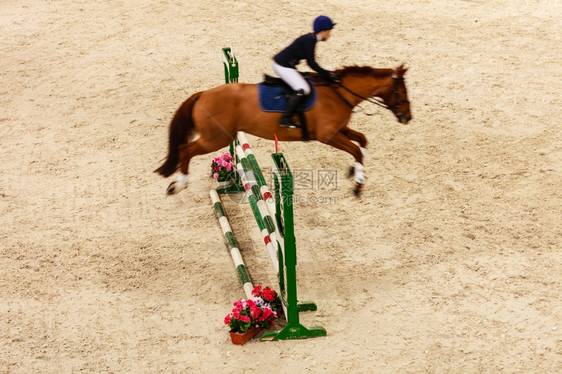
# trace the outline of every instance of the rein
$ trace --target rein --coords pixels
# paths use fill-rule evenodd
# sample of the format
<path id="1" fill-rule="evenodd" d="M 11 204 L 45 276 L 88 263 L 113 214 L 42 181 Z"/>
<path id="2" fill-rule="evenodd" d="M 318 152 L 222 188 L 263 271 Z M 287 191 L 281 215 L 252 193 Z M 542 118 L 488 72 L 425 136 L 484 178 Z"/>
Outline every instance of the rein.
<path id="1" fill-rule="evenodd" d="M 335 83 L 340 87 L 347 91 L 349 93 L 363 100 L 379 106 L 383 108 L 388 109 L 389 107 L 381 99 L 377 98 L 373 98 L 373 96 L 369 97 L 365 97 L 353 91 L 344 85 L 340 82 Z M 355 107 L 347 100 L 331 85 L 329 86 L 335 94 L 351 108 L 353 109 Z"/>
<path id="2" fill-rule="evenodd" d="M 391 106 L 387 105 L 382 99 L 373 96 L 369 97 L 365 97 L 353 91 L 344 85 L 340 82 L 335 82 L 337 86 L 342 88 L 346 91 L 354 96 L 363 100 L 394 112 L 394 108 L 407 101 L 401 99 L 398 91 L 396 86 L 397 82 L 400 78 L 393 76 L 393 84 L 391 94 L 395 95 L 396 99 L 395 103 Z M 346 99 L 343 96 L 332 84 L 328 84 L 328 87 L 345 103 L 353 110 L 354 106 Z M 372 116 L 372 113 L 365 113 L 365 115 Z"/>

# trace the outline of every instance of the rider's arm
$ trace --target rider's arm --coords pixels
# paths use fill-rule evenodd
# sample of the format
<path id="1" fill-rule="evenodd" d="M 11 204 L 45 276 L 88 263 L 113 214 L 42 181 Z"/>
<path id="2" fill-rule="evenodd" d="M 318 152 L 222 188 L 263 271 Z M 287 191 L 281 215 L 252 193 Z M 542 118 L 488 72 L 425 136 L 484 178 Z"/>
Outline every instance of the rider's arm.
<path id="1" fill-rule="evenodd" d="M 306 51 L 305 54 L 307 63 L 312 69 L 318 73 L 323 76 L 329 76 L 330 72 L 320 67 L 315 58 L 315 49 L 317 41 L 312 38 L 306 38 L 304 45 Z"/>

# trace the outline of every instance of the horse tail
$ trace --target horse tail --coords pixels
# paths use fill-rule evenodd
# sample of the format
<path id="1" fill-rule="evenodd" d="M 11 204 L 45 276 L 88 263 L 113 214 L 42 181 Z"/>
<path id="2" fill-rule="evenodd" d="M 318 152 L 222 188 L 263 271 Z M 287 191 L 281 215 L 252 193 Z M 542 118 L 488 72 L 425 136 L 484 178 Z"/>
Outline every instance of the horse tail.
<path id="1" fill-rule="evenodd" d="M 195 129 L 192 117 L 193 108 L 195 104 L 202 92 L 199 92 L 194 94 L 185 101 L 183 102 L 174 115 L 170 123 L 169 132 L 169 147 L 167 157 L 163 164 L 157 169 L 154 172 L 163 176 L 164 177 L 168 177 L 174 173 L 177 170 L 179 161 L 179 149 L 180 145 L 188 142 L 193 136 L 195 132 Z"/>

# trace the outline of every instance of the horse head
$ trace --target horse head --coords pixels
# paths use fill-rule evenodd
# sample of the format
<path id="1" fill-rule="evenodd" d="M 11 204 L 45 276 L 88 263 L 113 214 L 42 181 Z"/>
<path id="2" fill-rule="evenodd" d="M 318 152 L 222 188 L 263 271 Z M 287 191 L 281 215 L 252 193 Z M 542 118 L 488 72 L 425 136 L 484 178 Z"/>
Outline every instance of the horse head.
<path id="1" fill-rule="evenodd" d="M 392 111 L 400 123 L 406 124 L 410 121 L 412 117 L 410 109 L 410 104 L 405 83 L 404 76 L 408 69 L 402 64 L 393 71 L 392 76 L 393 81 L 391 87 L 386 94 L 382 98 L 387 107 Z"/>
<path id="2" fill-rule="evenodd" d="M 367 66 L 350 66 L 336 71 L 336 74 L 342 78 L 340 86 L 346 91 L 355 97 L 356 102 L 352 104 L 349 100 L 343 99 L 342 95 L 337 95 L 351 107 L 364 100 L 386 108 L 392 111 L 400 123 L 405 124 L 411 120 L 412 116 L 410 110 L 410 105 L 404 79 L 404 76 L 407 70 L 402 63 L 397 69 L 377 69 Z"/>

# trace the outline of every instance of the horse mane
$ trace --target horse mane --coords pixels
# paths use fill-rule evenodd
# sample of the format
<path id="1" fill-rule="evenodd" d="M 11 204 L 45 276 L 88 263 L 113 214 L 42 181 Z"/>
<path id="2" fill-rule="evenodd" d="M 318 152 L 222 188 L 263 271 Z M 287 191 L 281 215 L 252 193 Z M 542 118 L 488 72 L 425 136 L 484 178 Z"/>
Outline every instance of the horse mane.
<path id="1" fill-rule="evenodd" d="M 350 75 L 369 76 L 369 75 L 373 76 L 377 78 L 382 78 L 392 74 L 394 71 L 391 69 L 376 69 L 369 66 L 360 66 L 354 65 L 352 66 L 346 66 L 342 68 L 335 71 L 336 74 L 340 77 L 344 77 Z"/>

